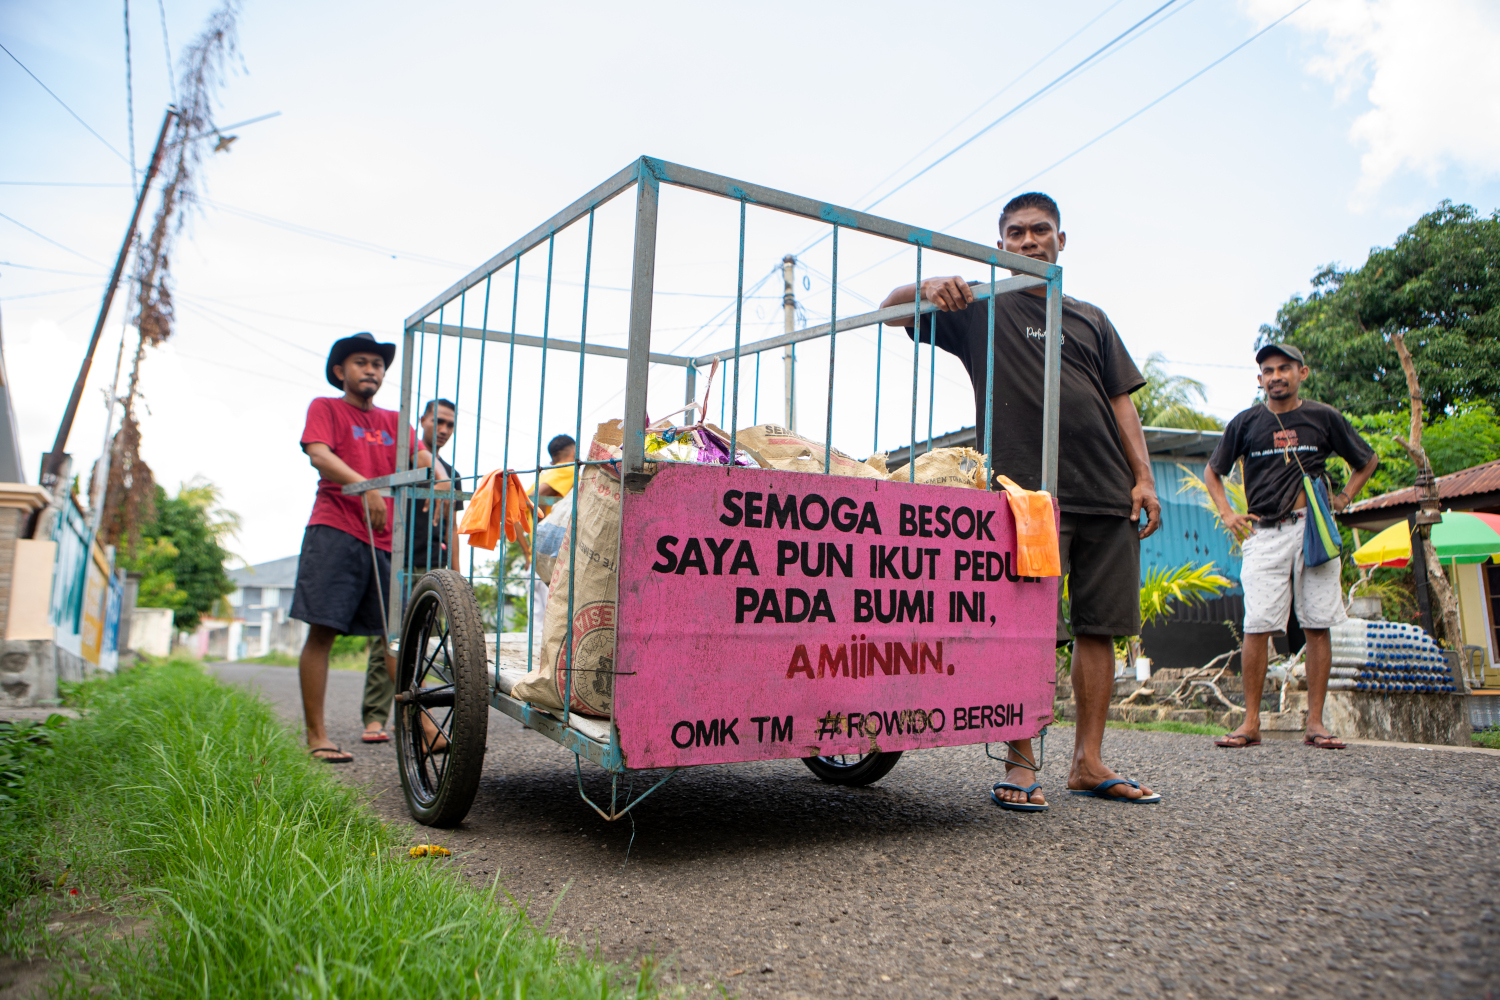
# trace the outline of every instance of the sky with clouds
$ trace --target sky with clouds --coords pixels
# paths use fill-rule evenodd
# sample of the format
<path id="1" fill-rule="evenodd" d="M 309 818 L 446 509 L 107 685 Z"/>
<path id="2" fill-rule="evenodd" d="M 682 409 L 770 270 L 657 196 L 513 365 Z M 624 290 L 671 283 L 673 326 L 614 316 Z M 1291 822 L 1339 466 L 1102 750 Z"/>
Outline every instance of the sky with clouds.
<path id="1" fill-rule="evenodd" d="M 245 524 L 235 551 L 253 563 L 296 552 L 316 481 L 296 444 L 310 397 L 329 394 L 322 362 L 333 339 L 360 329 L 397 341 L 407 316 L 483 261 L 642 153 L 845 205 L 989 244 L 1003 199 L 1021 190 L 1045 189 L 1063 206 L 1065 289 L 1107 310 L 1138 362 L 1159 352 L 1170 370 L 1205 382 L 1208 410 L 1227 418 L 1254 399 L 1250 350 L 1258 328 L 1325 263 L 1357 264 L 1446 197 L 1489 214 L 1500 202 L 1500 8 L 1477 0 L 1130 0 L 1023 3 L 636 4 L 306 3 L 245 0 L 240 50 L 216 119 L 225 125 L 276 111 L 206 163 L 207 199 L 177 251 L 177 332 L 143 363 L 143 453 L 167 488 L 200 474 L 219 484 Z M 1 5 L 0 115 L 0 302 L 5 354 L 29 477 L 54 434 L 132 205 L 122 5 L 80 2 Z M 541 439 L 620 414 L 620 370 L 590 366 L 580 395 L 576 361 L 555 361 L 544 386 L 535 354 L 486 350 L 484 364 L 434 340 L 423 355 L 421 399 L 457 395 L 463 413 L 452 459 L 464 471 L 529 465 Z M 732 344 L 738 245 L 737 205 L 673 191 L 664 198 L 654 326 L 655 349 L 700 353 Z M 860 455 L 905 444 L 910 435 L 911 347 L 870 331 L 840 337 L 833 443 Z M 780 331 L 780 256 L 799 253 L 797 295 L 807 322 L 827 319 L 833 261 L 825 228 L 754 209 L 747 216 L 743 330 L 747 340 Z M 586 226 L 557 237 L 548 315 L 545 247 L 491 281 L 488 318 L 479 291 L 464 300 L 465 324 L 522 331 L 575 338 L 581 330 Z M 167 65 L 215 6 L 203 0 L 133 0 L 130 13 L 136 166 L 144 165 L 170 93 Z M 589 339 L 623 344 L 631 207 L 623 198 L 599 211 L 590 266 Z M 839 314 L 865 310 L 914 273 L 914 254 L 850 233 L 840 240 Z M 954 359 L 920 360 L 919 435 L 973 423 L 966 376 Z M 115 305 L 69 447 L 83 465 L 97 456 L 125 311 Z M 822 438 L 827 392 L 827 346 L 809 344 L 799 355 L 799 429 Z M 765 355 L 757 387 L 747 364 L 740 422 L 782 417 L 780 355 Z M 653 373 L 651 412 L 682 405 L 681 369 Z M 929 256 L 922 268 L 984 275 Z M 397 371 L 377 401 L 398 407 Z M 20 66 L 24 65 L 101 137 L 74 118 Z M 708 406 L 717 420 L 722 375 Z"/>

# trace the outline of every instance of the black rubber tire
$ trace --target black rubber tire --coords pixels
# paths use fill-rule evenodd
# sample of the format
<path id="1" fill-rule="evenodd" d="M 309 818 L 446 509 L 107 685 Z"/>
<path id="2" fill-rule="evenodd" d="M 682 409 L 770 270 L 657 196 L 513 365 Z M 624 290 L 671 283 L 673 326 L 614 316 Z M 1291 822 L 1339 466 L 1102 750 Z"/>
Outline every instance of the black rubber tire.
<path id="1" fill-rule="evenodd" d="M 844 755 L 829 757 L 818 756 L 802 758 L 803 762 L 814 775 L 827 783 L 848 786 L 862 786 L 872 784 L 887 775 L 894 767 L 902 755 L 900 751 L 859 755 Z"/>
<path id="2" fill-rule="evenodd" d="M 403 625 L 396 682 L 397 698 L 394 708 L 394 734 L 402 786 L 411 816 L 422 824 L 437 827 L 454 827 L 464 819 L 476 796 L 485 756 L 490 689 L 481 614 L 469 585 L 461 575 L 447 568 L 426 573 L 412 591 Z M 448 743 L 447 753 L 429 753 L 419 716 L 424 711 Z M 452 705 L 424 706 L 410 700 L 421 691 L 441 694 L 451 687 Z"/>

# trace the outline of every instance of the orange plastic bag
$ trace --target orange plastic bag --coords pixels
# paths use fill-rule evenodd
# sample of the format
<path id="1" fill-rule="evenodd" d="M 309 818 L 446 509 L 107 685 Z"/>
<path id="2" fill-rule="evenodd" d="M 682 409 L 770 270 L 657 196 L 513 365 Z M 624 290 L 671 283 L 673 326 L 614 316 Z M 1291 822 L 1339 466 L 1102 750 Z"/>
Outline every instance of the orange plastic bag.
<path id="1" fill-rule="evenodd" d="M 1001 474 L 996 477 L 1004 489 L 1017 526 L 1017 573 L 1022 576 L 1035 577 L 1057 577 L 1061 575 L 1059 541 L 1051 494 L 1044 491 L 1028 491 Z"/>
<path id="2" fill-rule="evenodd" d="M 469 502 L 457 532 L 469 536 L 470 546 L 494 551 L 502 536 L 510 541 L 519 540 L 528 557 L 531 549 L 527 538 L 532 532 L 532 516 L 530 502 L 520 478 L 515 474 L 495 470 L 485 476 Z"/>

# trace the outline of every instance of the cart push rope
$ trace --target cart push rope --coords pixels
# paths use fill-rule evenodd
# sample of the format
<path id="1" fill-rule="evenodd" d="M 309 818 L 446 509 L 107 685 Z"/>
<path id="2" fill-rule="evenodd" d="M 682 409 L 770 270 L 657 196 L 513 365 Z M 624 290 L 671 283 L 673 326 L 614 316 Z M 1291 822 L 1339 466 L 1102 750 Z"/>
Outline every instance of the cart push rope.
<path id="1" fill-rule="evenodd" d="M 687 765 L 798 758 L 826 782 L 865 785 L 886 775 L 905 750 L 964 745 L 1001 743 L 1043 736 L 1053 717 L 1057 577 L 1018 573 L 1050 535 L 1054 569 L 1057 461 L 1060 395 L 1062 268 L 907 224 L 643 156 L 470 273 L 406 319 L 402 345 L 400 426 L 409 426 L 424 400 L 451 400 L 457 419 L 449 455 L 472 460 L 472 476 L 413 467 L 408 436 L 398 437 L 398 473 L 343 487 L 347 495 L 388 488 L 396 500 L 386 637 L 397 652 L 396 743 L 403 790 L 414 819 L 438 827 L 461 822 L 478 791 L 491 706 L 573 752 L 580 794 L 602 817 L 617 820 Z M 986 371 L 994 372 L 994 296 L 1044 287 L 1046 296 L 1040 493 L 990 488 L 1004 471 L 970 451 L 946 478 L 925 476 L 950 449 L 933 449 L 937 306 L 923 300 L 846 317 L 839 315 L 840 234 L 914 250 L 918 290 L 926 252 L 989 267 L 989 281 L 973 285 L 975 300 L 988 300 L 991 333 Z M 738 203 L 738 254 L 731 345 L 694 355 L 653 351 L 655 285 L 662 186 Z M 804 219 L 832 238 L 828 321 L 745 343 L 745 247 L 748 210 Z M 913 319 L 907 465 L 891 474 L 833 449 L 835 401 L 840 334 L 875 327 L 876 378 L 860 385 L 880 416 L 882 323 Z M 500 530 L 496 577 L 478 576 L 477 587 L 496 606 L 490 622 L 478 606 L 473 548 L 466 576 L 448 567 L 443 547 L 456 544 L 454 506 L 477 498 L 485 464 L 497 469 L 478 501 L 514 513 L 518 482 L 539 498 L 543 474 L 571 471 L 561 548 L 547 556 L 538 544 L 516 573 Z M 826 340 L 829 390 L 821 445 L 772 425 L 746 426 L 744 409 L 758 416 L 760 354 Z M 660 372 L 675 366 L 685 373 L 683 427 L 648 419 L 648 396 L 660 396 Z M 537 582 L 553 584 L 543 623 L 527 622 L 523 658 L 505 630 L 508 600 L 523 595 L 534 613 Z M 623 293 L 624 344 L 590 341 L 590 314 L 606 291 Z M 555 424 L 562 396 L 578 451 L 573 461 L 543 461 L 544 424 Z M 608 244 L 595 224 L 614 199 L 635 191 L 630 239 Z M 609 804 L 595 803 L 583 788 L 583 757 L 611 775 Z M 620 795 L 619 778 L 631 771 L 665 771 L 639 796 Z M 558 260 L 559 239 L 583 243 L 581 283 Z M 623 384 L 623 415 L 586 434 L 584 415 L 617 406 Z M 706 421 L 713 376 L 721 368 L 721 429 Z M 925 352 L 928 417 L 924 451 L 917 425 Z M 628 289 L 596 282 L 596 272 L 629 272 Z M 985 385 L 984 427 L 994 427 L 993 374 Z M 741 369 L 755 355 L 753 391 L 742 400 Z M 578 339 L 554 335 L 567 315 L 578 324 Z M 711 380 L 700 402 L 695 379 L 705 367 Z"/>

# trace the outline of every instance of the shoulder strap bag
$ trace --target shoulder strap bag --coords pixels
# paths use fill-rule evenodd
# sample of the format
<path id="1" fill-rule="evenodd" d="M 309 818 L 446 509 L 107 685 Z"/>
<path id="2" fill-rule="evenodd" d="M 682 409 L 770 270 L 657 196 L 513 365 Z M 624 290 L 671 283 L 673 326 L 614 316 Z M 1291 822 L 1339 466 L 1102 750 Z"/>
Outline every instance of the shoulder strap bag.
<path id="1" fill-rule="evenodd" d="M 1303 546 L 1305 565 L 1312 568 L 1339 557 L 1342 539 L 1335 521 L 1324 477 L 1314 479 L 1308 475 L 1298 455 L 1287 445 L 1283 447 L 1284 454 L 1296 459 L 1302 474 L 1303 489 L 1306 500 L 1306 516 Z M 1284 434 L 1285 430 L 1279 415 L 1271 410 Z"/>

